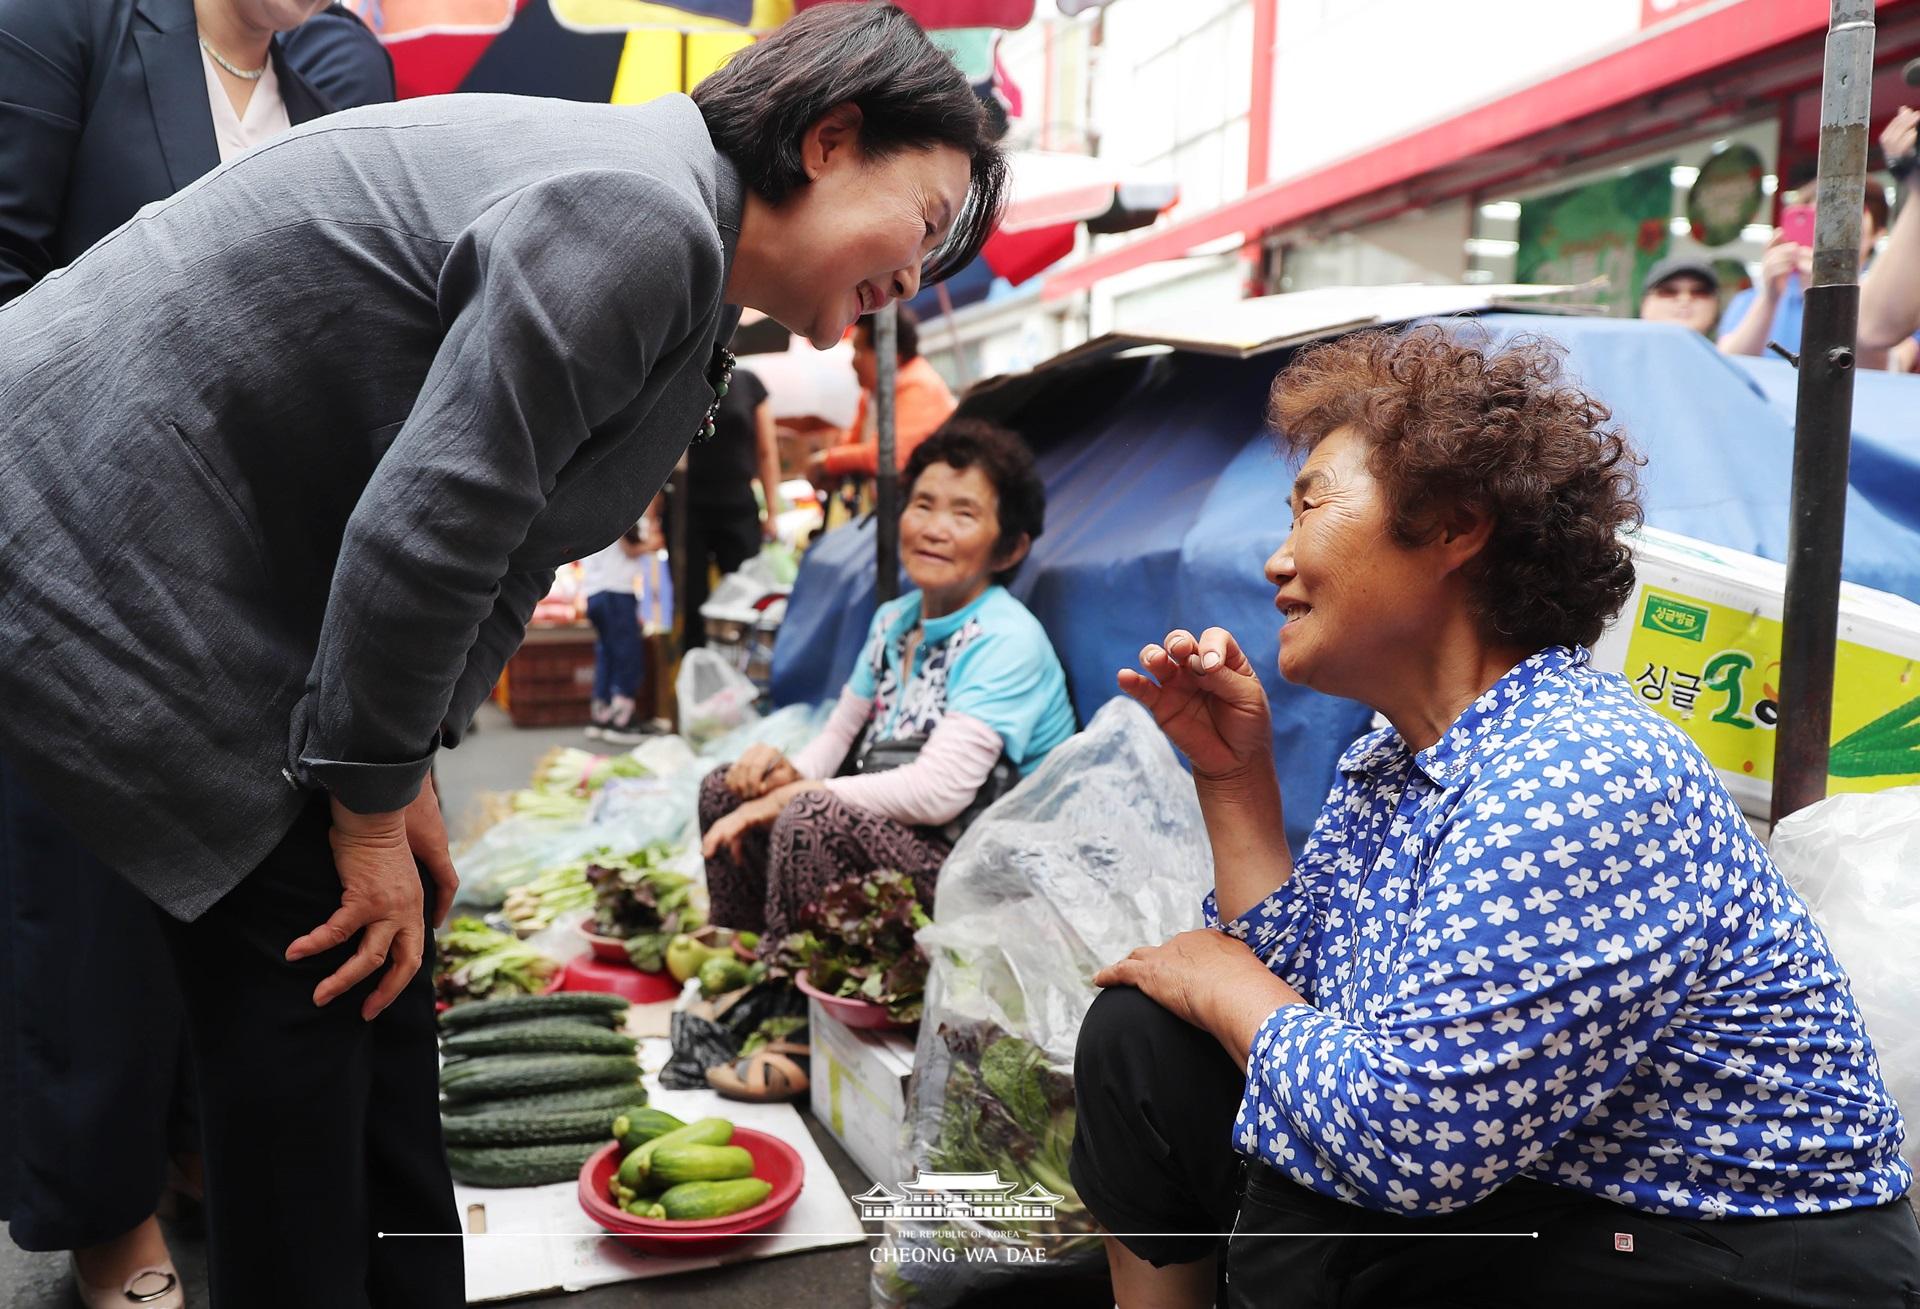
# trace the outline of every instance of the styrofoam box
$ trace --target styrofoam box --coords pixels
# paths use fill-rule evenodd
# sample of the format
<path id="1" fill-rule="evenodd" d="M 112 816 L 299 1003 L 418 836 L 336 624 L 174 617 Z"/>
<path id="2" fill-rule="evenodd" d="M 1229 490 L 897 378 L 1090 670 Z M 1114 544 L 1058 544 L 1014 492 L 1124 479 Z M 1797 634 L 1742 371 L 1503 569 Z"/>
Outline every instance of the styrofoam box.
<path id="1" fill-rule="evenodd" d="M 1779 631 L 1787 572 L 1782 564 L 1648 527 L 1628 537 L 1635 554 L 1636 583 L 1633 595 L 1594 647 L 1594 666 L 1626 677 L 1655 708 L 1681 724 L 1712 759 L 1736 799 L 1750 816 L 1766 817 L 1772 793 L 1772 728 L 1764 692 L 1778 687 Z M 1841 645 L 1833 719 L 1836 739 L 1920 695 L 1920 607 L 1900 597 L 1847 583 L 1842 585 L 1837 638 Z M 1683 685 L 1655 687 L 1645 647 L 1664 641 L 1666 650 L 1690 650 L 1705 667 L 1723 649 L 1747 650 L 1754 661 L 1743 688 L 1745 704 L 1731 715 L 1754 725 L 1738 730 L 1716 725 L 1716 713 L 1731 712 L 1730 696 L 1686 685 L 1684 706 L 1673 693 Z M 1911 775 L 1833 779 L 1832 790 L 1866 790 L 1911 783 Z M 1682 631 L 1711 614 L 1714 619 L 1700 636 L 1675 638 L 1655 630 L 1663 617 L 1674 620 L 1669 629 Z M 1668 672 L 1683 672 L 1694 683 L 1698 669 L 1679 670 L 1677 657 Z M 1726 610 L 1739 611 L 1740 623 L 1732 624 Z M 1672 601 L 1669 614 L 1654 613 Z"/>
<path id="2" fill-rule="evenodd" d="M 871 1179 L 889 1186 L 911 1178 L 906 1145 L 907 1085 L 913 1066 L 915 1045 L 907 1034 L 889 1031 L 873 1032 L 851 1029 L 825 1013 L 817 1001 L 810 1001 L 811 1077 L 811 1111 Z"/>

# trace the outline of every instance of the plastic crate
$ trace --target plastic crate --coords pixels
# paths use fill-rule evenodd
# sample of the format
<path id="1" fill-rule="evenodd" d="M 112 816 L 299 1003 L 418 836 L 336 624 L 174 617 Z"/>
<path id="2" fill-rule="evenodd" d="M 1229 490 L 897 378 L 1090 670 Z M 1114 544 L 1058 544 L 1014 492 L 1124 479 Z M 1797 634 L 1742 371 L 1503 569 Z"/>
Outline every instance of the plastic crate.
<path id="1" fill-rule="evenodd" d="M 494 694 L 516 726 L 554 726 L 588 724 L 594 676 L 594 637 L 591 627 L 581 624 L 564 627 L 530 629 L 521 648 L 511 657 Z"/>

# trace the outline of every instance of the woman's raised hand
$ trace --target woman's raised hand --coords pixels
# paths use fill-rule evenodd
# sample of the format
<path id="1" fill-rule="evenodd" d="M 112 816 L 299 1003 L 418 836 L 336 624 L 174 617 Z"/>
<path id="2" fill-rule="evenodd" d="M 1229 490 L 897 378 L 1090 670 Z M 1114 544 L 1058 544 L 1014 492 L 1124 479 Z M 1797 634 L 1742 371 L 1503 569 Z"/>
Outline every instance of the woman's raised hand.
<path id="1" fill-rule="evenodd" d="M 1128 668 L 1117 674 L 1120 689 L 1147 709 L 1172 743 L 1188 757 L 1197 778 L 1227 778 L 1254 766 L 1270 766 L 1272 745 L 1269 702 L 1251 664 L 1229 631 L 1215 626 L 1197 638 L 1183 628 L 1169 633 L 1163 644 L 1147 645 L 1140 654 L 1141 673 Z"/>
<path id="2" fill-rule="evenodd" d="M 725 779 L 728 789 L 742 799 L 755 799 L 797 780 L 799 775 L 789 760 L 775 747 L 761 742 L 749 747 L 735 764 L 729 767 Z"/>

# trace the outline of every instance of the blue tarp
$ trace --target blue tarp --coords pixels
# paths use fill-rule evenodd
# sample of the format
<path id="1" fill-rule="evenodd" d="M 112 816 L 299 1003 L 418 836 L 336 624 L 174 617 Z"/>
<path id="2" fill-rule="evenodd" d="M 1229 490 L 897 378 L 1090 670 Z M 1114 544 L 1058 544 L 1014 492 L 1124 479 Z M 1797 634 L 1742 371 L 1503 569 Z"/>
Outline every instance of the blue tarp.
<path id="1" fill-rule="evenodd" d="M 1850 485 L 1888 516 L 1910 530 L 1920 531 L 1920 374 L 1892 374 L 1875 370 L 1856 373 L 1849 472 Z M 1797 372 L 1788 362 L 1773 356 L 1742 357 L 1737 360 L 1775 409 L 1792 424 L 1797 404 Z"/>
<path id="2" fill-rule="evenodd" d="M 1277 352 L 1242 361 L 1183 352 L 1149 357 L 1095 359 L 975 390 L 962 411 L 1011 425 L 1032 444 L 1049 492 L 1047 528 L 1013 586 L 1055 639 L 1083 723 L 1116 689 L 1113 675 L 1172 627 L 1232 629 L 1262 673 L 1273 702 L 1275 749 L 1295 848 L 1320 807 L 1340 751 L 1370 723 L 1371 710 L 1281 682 L 1275 669 L 1279 621 L 1260 567 L 1286 535 L 1291 471 L 1276 454 L 1262 423 L 1268 387 L 1287 355 Z M 1609 406 L 1650 460 L 1643 474 L 1648 521 L 1654 526 L 1777 560 L 1785 554 L 1792 431 L 1747 373 L 1692 332 L 1631 321 L 1492 314 L 1481 320 L 1496 339 L 1543 333 L 1567 346 L 1569 371 Z M 804 562 L 775 651 L 773 693 L 780 704 L 833 698 L 852 667 L 874 607 L 874 534 L 870 521 L 822 537 Z M 1845 573 L 1849 579 L 1920 600 L 1920 529 L 1905 527 L 1857 495 L 1850 498 Z"/>

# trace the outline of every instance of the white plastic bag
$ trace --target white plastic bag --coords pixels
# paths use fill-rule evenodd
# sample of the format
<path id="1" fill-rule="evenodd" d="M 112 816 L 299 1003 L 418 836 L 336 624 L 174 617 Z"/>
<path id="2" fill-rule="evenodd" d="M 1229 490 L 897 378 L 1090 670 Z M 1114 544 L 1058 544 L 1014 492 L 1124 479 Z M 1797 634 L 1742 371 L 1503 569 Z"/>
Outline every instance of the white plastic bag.
<path id="1" fill-rule="evenodd" d="M 973 1221 L 888 1224 L 887 1240 L 896 1255 L 876 1262 L 873 1303 L 934 1309 L 1011 1280 L 1083 1268 L 1103 1257 L 1091 1220 L 1066 1177 L 1065 1153 L 1073 1132 L 1072 1060 L 1081 1023 L 1096 994 L 1092 973 L 1139 947 L 1201 925 L 1200 902 L 1213 881 L 1211 853 L 1193 784 L 1149 715 L 1130 700 L 1118 697 L 1102 707 L 1086 730 L 1056 749 L 1038 770 L 976 820 L 942 866 L 931 925 L 916 937 L 932 964 L 909 1098 L 909 1156 L 916 1168 L 950 1173 L 998 1171 L 1019 1192 L 1035 1182 L 1064 1197 L 1050 1223 L 1005 1225 Z M 941 1257 L 959 1243 L 992 1252 L 985 1257 Z M 875 1179 L 894 1189 L 907 1179 Z"/>
<path id="2" fill-rule="evenodd" d="M 1783 875 L 1811 907 L 1849 979 L 1888 1088 L 1908 1118 L 1908 1132 L 1902 1153 L 1909 1163 L 1920 1167 L 1920 1128 L 1910 1115 L 1920 1112 L 1920 971 L 1912 967 L 1914 944 L 1920 934 L 1920 786 L 1832 797 L 1782 820 L 1774 829 L 1769 848 Z"/>
<path id="3" fill-rule="evenodd" d="M 704 647 L 688 651 L 682 659 L 675 686 L 679 709 L 681 734 L 696 751 L 707 742 L 732 731 L 760 715 L 755 707 L 759 689 L 723 656 Z"/>

